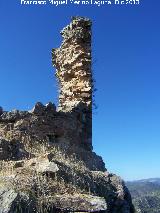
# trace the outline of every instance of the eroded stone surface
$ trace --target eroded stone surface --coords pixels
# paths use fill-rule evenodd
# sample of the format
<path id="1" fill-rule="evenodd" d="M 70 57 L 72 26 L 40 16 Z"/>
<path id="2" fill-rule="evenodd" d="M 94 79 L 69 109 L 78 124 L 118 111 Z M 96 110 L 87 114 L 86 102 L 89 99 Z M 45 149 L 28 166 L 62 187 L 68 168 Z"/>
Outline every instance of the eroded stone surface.
<path id="1" fill-rule="evenodd" d="M 59 110 L 66 111 L 71 111 L 78 106 L 78 104 L 82 103 L 86 106 L 87 110 L 91 108 L 92 100 L 92 85 L 91 62 L 91 21 L 86 18 L 74 17 L 69 25 L 63 29 L 61 33 L 63 40 L 61 47 L 57 49 L 53 49 L 53 56 L 52 58 L 53 64 L 56 68 L 56 76 L 58 77 L 60 84 L 59 109 Z"/>
<path id="2" fill-rule="evenodd" d="M 106 211 L 107 209 L 107 204 L 104 198 L 95 196 L 88 195 L 82 194 L 69 195 L 65 194 L 67 195 L 63 195 L 59 196 L 59 195 L 56 196 L 48 202 L 54 203 L 54 206 L 57 206 L 55 207 L 64 211 L 66 211 L 68 210 L 72 212 L 78 212 L 76 211 L 83 212 L 93 212 Z"/>
<path id="3" fill-rule="evenodd" d="M 1 139 L 0 140 L 0 160 L 17 160 L 25 158 L 28 158 L 29 157 L 29 153 L 25 150 L 24 144 L 19 142 L 19 141 L 14 140 L 8 141 Z"/>
<path id="4" fill-rule="evenodd" d="M 31 111 L 23 111 L 15 110 L 7 112 L 0 108 L 0 213 L 34 213 L 32 212 L 43 213 L 91 212 L 120 213 L 133 213 L 134 211 L 130 195 L 121 178 L 107 172 L 103 160 L 92 151 L 92 93 L 93 87 L 92 83 L 91 60 L 91 22 L 88 18 L 74 17 L 69 25 L 63 29 L 61 33 L 63 38 L 62 44 L 59 48 L 52 51 L 52 57 L 53 64 L 56 68 L 56 75 L 58 79 L 60 87 L 59 103 L 58 110 L 51 102 L 46 105 L 38 102 Z"/>
<path id="5" fill-rule="evenodd" d="M 59 90 L 59 102 L 58 111 L 69 112 L 77 111 L 77 117 L 83 125 L 83 128 L 81 133 L 82 143 L 86 144 L 91 147 L 92 145 L 92 94 L 93 82 L 91 68 L 91 26 L 92 24 L 90 20 L 86 18 L 77 17 L 73 17 L 72 22 L 68 26 L 64 28 L 61 32 L 63 39 L 62 45 L 57 49 L 52 49 L 52 60 L 53 64 L 56 68 L 56 76 L 58 79 L 60 87 Z"/>
<path id="6" fill-rule="evenodd" d="M 36 159 L 31 159 L 29 163 L 30 166 L 38 173 L 44 173 L 48 174 L 51 173 L 56 173 L 59 169 L 56 163 L 52 162 L 50 162 L 48 158 L 40 158 Z"/>
<path id="7" fill-rule="evenodd" d="M 21 213 L 19 212 L 28 213 L 36 213 L 35 203 L 34 202 L 33 198 L 30 197 L 27 193 L 21 192 L 20 193 L 15 191 L 14 189 L 10 188 L 10 186 L 4 186 L 0 187 L 0 213 Z"/>
<path id="8" fill-rule="evenodd" d="M 16 199 L 18 195 L 13 189 L 9 189 L 9 187 L 0 187 L 0 213 L 7 213 L 11 210 L 13 203 Z"/>

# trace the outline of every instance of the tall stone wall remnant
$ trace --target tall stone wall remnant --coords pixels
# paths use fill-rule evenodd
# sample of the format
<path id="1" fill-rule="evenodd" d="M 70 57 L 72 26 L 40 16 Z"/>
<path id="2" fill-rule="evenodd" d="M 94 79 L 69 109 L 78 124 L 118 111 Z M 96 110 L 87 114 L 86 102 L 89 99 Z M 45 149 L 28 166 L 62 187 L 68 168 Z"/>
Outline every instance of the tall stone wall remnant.
<path id="1" fill-rule="evenodd" d="M 22 111 L 18 110 L 6 111 L 0 106 L 0 213 L 17 213 L 21 212 L 26 213 L 67 213 L 71 212 L 116 213 L 134 213 L 134 208 L 132 204 L 131 196 L 122 179 L 113 174 L 108 172 L 102 158 L 92 151 L 92 91 L 91 48 L 91 22 L 88 18 L 74 17 L 69 25 L 61 31 L 63 39 L 61 47 L 53 50 L 52 55 L 53 64 L 56 68 L 56 73 L 59 83 L 59 104 L 58 108 L 51 102 L 45 105 L 38 101 L 32 110 L 28 111 Z"/>
<path id="2" fill-rule="evenodd" d="M 92 85 L 93 79 L 92 81 L 91 54 L 91 28 L 92 22 L 87 18 L 77 17 L 73 17 L 71 23 L 60 32 L 63 38 L 62 45 L 58 48 L 52 50 L 52 59 L 53 65 L 56 69 L 56 76 L 59 82 L 59 103 L 58 110 L 64 112 L 77 112 L 77 117 L 82 124 L 82 131 L 80 136 L 82 144 L 86 144 L 92 148 Z"/>

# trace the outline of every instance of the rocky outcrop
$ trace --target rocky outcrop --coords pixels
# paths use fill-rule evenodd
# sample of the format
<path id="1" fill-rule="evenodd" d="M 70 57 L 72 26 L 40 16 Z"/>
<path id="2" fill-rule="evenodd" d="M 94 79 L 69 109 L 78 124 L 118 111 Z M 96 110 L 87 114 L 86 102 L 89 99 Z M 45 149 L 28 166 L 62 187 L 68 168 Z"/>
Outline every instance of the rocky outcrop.
<path id="1" fill-rule="evenodd" d="M 56 76 L 58 77 L 60 88 L 59 105 L 57 111 L 55 105 L 50 102 L 46 106 L 39 102 L 29 111 L 23 111 L 15 110 L 8 112 L 0 108 L 0 213 L 35 213 L 51 213 L 88 212 L 92 212 L 96 213 L 100 212 L 111 213 L 134 213 L 131 198 L 129 192 L 121 178 L 109 173 L 106 169 L 102 158 L 92 151 L 92 93 L 93 87 L 92 83 L 91 60 L 91 20 L 84 18 L 74 17 L 70 25 L 63 29 L 62 33 L 63 41 L 61 47 L 52 51 L 53 64 L 56 68 Z"/>
<path id="2" fill-rule="evenodd" d="M 130 213 L 134 212 L 130 195 L 122 180 L 116 176 L 107 172 L 102 158 L 96 155 L 95 153 L 76 143 L 78 135 L 77 134 L 76 120 L 71 113 L 56 112 L 53 104 L 43 105 L 38 102 L 32 111 L 25 113 L 19 111 L 13 120 L 12 112 L 5 112 L 5 115 L 11 115 L 6 117 L 2 113 L 0 123 L 0 189 L 4 191 L 0 195 L 0 202 L 4 204 L 0 208 L 1 213 L 19 212 L 21 208 L 25 212 L 76 212 L 80 211 L 89 212 L 124 213 Z"/>
<path id="3" fill-rule="evenodd" d="M 17 160 L 25 158 L 28 158 L 29 157 L 29 153 L 25 150 L 23 143 L 18 142 L 20 141 L 11 140 L 13 141 L 8 141 L 1 139 L 0 140 L 0 160 Z"/>
<path id="4" fill-rule="evenodd" d="M 107 213 L 115 212 L 116 213 L 129 213 L 133 212 L 133 209 L 130 195 L 122 180 L 118 177 L 107 172 L 99 171 L 94 171 L 87 168 L 84 161 L 80 161 L 75 155 L 67 155 L 65 151 L 67 151 L 59 147 L 52 146 L 43 153 L 42 150 L 36 157 L 29 159 L 25 159 L 18 161 L 4 161 L 1 163 L 0 184 L 1 188 L 9 187 L 10 191 L 8 192 L 15 196 L 8 196 L 10 197 L 0 195 L 0 199 L 2 203 L 6 203 L 6 198 L 10 209 L 13 205 L 15 209 L 24 208 L 24 202 L 30 203 L 33 205 L 26 206 L 26 212 L 51 212 L 99 212 L 103 211 Z"/>
<path id="5" fill-rule="evenodd" d="M 30 112 L 24 111 L 23 112 L 18 110 L 12 110 L 14 111 L 6 112 L 2 112 L 0 117 L 0 121 L 5 122 L 13 122 L 19 119 L 22 119 L 26 117 L 29 113 Z"/>
<path id="6" fill-rule="evenodd" d="M 48 201 L 53 204 L 54 202 L 54 207 L 55 205 L 57 209 L 62 209 L 65 211 L 69 210 L 72 212 L 78 211 L 81 212 L 95 212 L 104 211 L 108 208 L 107 207 L 105 199 L 100 197 L 83 194 L 77 194 L 73 195 L 66 195 L 56 196 L 52 199 Z"/>
<path id="7" fill-rule="evenodd" d="M 8 186 L 4 186 L 0 187 L 0 213 L 21 213 L 19 212 L 27 213 L 36 212 L 36 209 L 35 204 L 33 198 L 30 197 L 26 194 L 22 192 L 23 193 L 19 193 L 14 190 L 15 189 L 10 189 L 10 187 Z"/>

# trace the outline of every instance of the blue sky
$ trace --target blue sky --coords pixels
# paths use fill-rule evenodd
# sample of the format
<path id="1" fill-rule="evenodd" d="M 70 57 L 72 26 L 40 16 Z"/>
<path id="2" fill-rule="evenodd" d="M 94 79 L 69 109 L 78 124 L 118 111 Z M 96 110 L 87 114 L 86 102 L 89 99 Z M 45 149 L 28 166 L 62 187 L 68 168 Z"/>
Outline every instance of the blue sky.
<path id="1" fill-rule="evenodd" d="M 96 98 L 98 109 L 94 110 L 93 129 L 93 137 L 94 149 L 98 154 L 102 156 L 109 171 L 117 174 L 127 180 L 155 177 L 160 177 L 160 96 L 160 29 L 159 25 L 160 19 L 160 4 L 159 0 L 141 0 L 141 4 L 137 6 L 126 6 L 108 5 L 99 7 L 93 6 L 64 6 L 56 7 L 52 5 L 40 6 L 24 6 L 20 5 L 20 0 L 0 0 L 0 104 L 6 110 L 16 109 L 26 110 L 31 109 L 38 100 L 44 103 L 51 101 L 57 103 L 57 84 L 54 75 L 54 70 L 51 63 L 51 49 L 59 46 L 61 42 L 61 38 L 59 31 L 70 22 L 70 17 L 75 15 L 86 16 L 92 19 L 93 23 L 93 69 L 97 87 Z"/>

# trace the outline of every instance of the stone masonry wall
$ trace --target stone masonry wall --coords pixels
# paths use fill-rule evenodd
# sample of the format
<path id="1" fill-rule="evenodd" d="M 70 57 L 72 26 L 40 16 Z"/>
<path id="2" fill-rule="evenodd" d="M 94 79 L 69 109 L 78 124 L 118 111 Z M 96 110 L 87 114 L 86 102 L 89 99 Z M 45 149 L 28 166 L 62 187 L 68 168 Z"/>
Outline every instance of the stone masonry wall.
<path id="1" fill-rule="evenodd" d="M 59 103 L 58 110 L 64 112 L 77 112 L 77 119 L 83 124 L 82 131 L 80 136 L 82 144 L 90 144 L 90 149 L 92 146 L 92 83 L 91 60 L 91 21 L 86 18 L 77 17 L 73 17 L 71 23 L 60 32 L 63 38 L 62 45 L 57 49 L 52 49 L 52 60 L 53 64 L 56 68 L 56 76 L 59 82 Z"/>
<path id="2" fill-rule="evenodd" d="M 45 106 L 40 103 L 37 103 L 32 111 L 28 112 L 22 112 L 17 110 L 9 112 L 3 112 L 3 108 L 0 108 L 0 137 L 9 140 L 15 139 L 24 142 L 22 143 L 33 141 L 46 141 L 50 142 L 63 143 L 69 146 L 77 146 L 85 148 L 87 150 L 92 150 L 92 84 L 91 61 L 91 21 L 85 18 L 75 17 L 69 25 L 63 29 L 61 33 L 63 38 L 64 39 L 60 48 L 53 50 L 52 55 L 53 64 L 56 68 L 56 75 L 59 81 L 60 89 L 58 110 L 56 110 L 56 106 L 51 103 Z"/>

